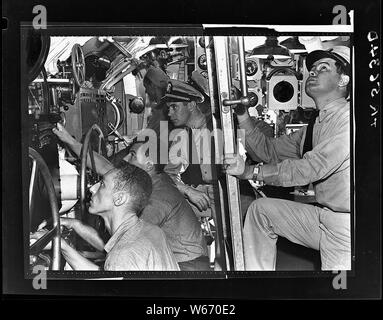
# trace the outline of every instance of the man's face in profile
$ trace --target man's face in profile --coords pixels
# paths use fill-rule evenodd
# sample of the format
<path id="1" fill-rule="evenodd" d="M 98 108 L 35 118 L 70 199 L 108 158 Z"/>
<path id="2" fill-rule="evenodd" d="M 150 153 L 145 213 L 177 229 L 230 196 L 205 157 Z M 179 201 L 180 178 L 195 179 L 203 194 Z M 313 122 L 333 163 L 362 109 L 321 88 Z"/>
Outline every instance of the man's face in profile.
<path id="1" fill-rule="evenodd" d="M 145 144 L 143 143 L 136 143 L 131 146 L 128 155 L 127 154 L 124 158 L 124 162 L 125 161 L 142 169 L 146 171 L 146 165 L 149 159 L 146 155 L 146 151 L 147 149 Z"/>
<path id="2" fill-rule="evenodd" d="M 112 169 L 103 176 L 101 180 L 90 188 L 90 191 L 92 195 L 89 209 L 89 213 L 98 215 L 104 212 L 113 210 L 114 205 L 113 201 L 114 177 L 116 173 L 114 169 Z"/>
<path id="3" fill-rule="evenodd" d="M 185 126 L 190 118 L 191 116 L 191 112 L 188 107 L 188 103 L 180 102 L 169 102 L 168 104 L 167 102 L 168 110 L 168 115 L 174 126 L 178 127 Z"/>

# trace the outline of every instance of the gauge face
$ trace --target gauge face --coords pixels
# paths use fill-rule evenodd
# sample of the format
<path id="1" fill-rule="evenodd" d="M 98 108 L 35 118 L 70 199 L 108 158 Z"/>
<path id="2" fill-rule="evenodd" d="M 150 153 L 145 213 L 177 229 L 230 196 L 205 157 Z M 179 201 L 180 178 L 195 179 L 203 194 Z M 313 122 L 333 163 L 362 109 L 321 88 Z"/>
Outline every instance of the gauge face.
<path id="1" fill-rule="evenodd" d="M 205 41 L 204 37 L 199 37 L 199 38 L 198 42 L 201 47 L 204 48 L 205 48 Z"/>
<path id="2" fill-rule="evenodd" d="M 251 60 L 247 60 L 246 63 L 246 75 L 248 76 L 252 76 L 256 74 L 258 70 L 258 66 L 256 62 L 257 61 Z"/>
<path id="3" fill-rule="evenodd" d="M 166 51 L 165 50 L 161 50 L 159 53 L 159 57 L 165 59 L 166 59 L 168 55 Z"/>
<path id="4" fill-rule="evenodd" d="M 203 54 L 198 58 L 198 65 L 201 70 L 207 70 L 207 65 L 206 56 L 207 55 Z"/>
<path id="5" fill-rule="evenodd" d="M 208 74 L 207 71 L 201 71 L 200 73 L 203 77 L 207 79 L 208 78 Z"/>

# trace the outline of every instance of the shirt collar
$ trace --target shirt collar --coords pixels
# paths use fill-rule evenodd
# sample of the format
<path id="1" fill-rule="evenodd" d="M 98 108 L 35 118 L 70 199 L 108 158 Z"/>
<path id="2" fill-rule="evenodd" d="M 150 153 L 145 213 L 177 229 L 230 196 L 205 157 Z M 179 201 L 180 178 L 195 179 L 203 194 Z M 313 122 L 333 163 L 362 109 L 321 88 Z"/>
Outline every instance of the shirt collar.
<path id="1" fill-rule="evenodd" d="M 151 176 L 153 188 L 154 190 L 154 186 L 155 186 L 161 182 L 163 175 L 163 173 L 155 173 L 155 174 Z"/>
<path id="2" fill-rule="evenodd" d="M 192 126 L 191 125 L 191 129 L 199 129 L 203 127 L 206 123 L 206 119 L 203 119 L 196 124 Z"/>
<path id="3" fill-rule="evenodd" d="M 105 252 L 109 252 L 125 233 L 129 230 L 131 230 L 131 238 L 135 238 L 134 237 L 138 230 L 139 231 L 142 224 L 142 220 L 140 219 L 135 215 L 131 216 L 124 221 L 120 225 L 104 247 Z"/>
<path id="4" fill-rule="evenodd" d="M 327 115 L 328 114 L 336 111 L 343 107 L 347 102 L 348 101 L 344 98 L 340 98 L 332 101 L 319 111 L 319 117 L 318 115 L 319 122 L 323 121 L 323 120 Z"/>

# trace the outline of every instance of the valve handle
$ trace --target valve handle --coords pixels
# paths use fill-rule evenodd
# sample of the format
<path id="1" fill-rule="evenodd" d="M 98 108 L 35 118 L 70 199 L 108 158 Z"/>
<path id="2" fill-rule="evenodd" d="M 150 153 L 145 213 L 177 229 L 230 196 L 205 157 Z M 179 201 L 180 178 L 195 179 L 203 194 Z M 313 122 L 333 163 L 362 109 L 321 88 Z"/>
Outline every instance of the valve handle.
<path id="1" fill-rule="evenodd" d="M 246 96 L 236 100 L 231 100 L 227 99 L 223 100 L 223 105 L 226 106 L 230 106 L 240 104 L 246 107 L 253 107 L 257 105 L 258 101 L 258 97 L 255 93 L 251 92 Z"/>

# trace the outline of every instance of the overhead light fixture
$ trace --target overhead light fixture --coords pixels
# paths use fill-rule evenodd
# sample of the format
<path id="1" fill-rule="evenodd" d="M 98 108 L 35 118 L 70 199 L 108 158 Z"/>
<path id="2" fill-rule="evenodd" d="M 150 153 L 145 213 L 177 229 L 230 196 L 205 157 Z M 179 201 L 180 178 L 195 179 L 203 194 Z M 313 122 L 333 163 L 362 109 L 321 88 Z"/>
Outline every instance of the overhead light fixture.
<path id="1" fill-rule="evenodd" d="M 303 44 L 305 47 L 307 52 L 309 53 L 316 50 L 324 50 L 322 42 L 319 36 L 299 36 L 299 42 Z"/>
<path id="2" fill-rule="evenodd" d="M 265 43 L 259 46 L 255 47 L 252 51 L 249 57 L 253 57 L 263 59 L 268 59 L 271 57 L 274 59 L 287 59 L 291 58 L 291 54 L 290 52 L 286 47 L 279 45 L 278 41 L 276 36 L 268 36 L 266 39 Z"/>
<path id="3" fill-rule="evenodd" d="M 150 40 L 149 45 L 156 47 L 154 48 L 163 49 L 169 49 L 184 48 L 188 47 L 188 45 L 184 38 L 180 37 L 170 37 L 163 36 L 159 37 L 155 37 Z"/>
<path id="4" fill-rule="evenodd" d="M 285 40 L 280 43 L 281 45 L 286 47 L 292 53 L 300 53 L 307 52 L 307 51 L 305 47 L 301 42 L 300 44 L 298 37 L 296 36 L 292 37 L 291 37 Z"/>
<path id="5" fill-rule="evenodd" d="M 168 40 L 171 38 L 169 37 L 155 37 L 150 40 L 149 45 L 159 49 L 167 49 L 168 47 Z"/>

